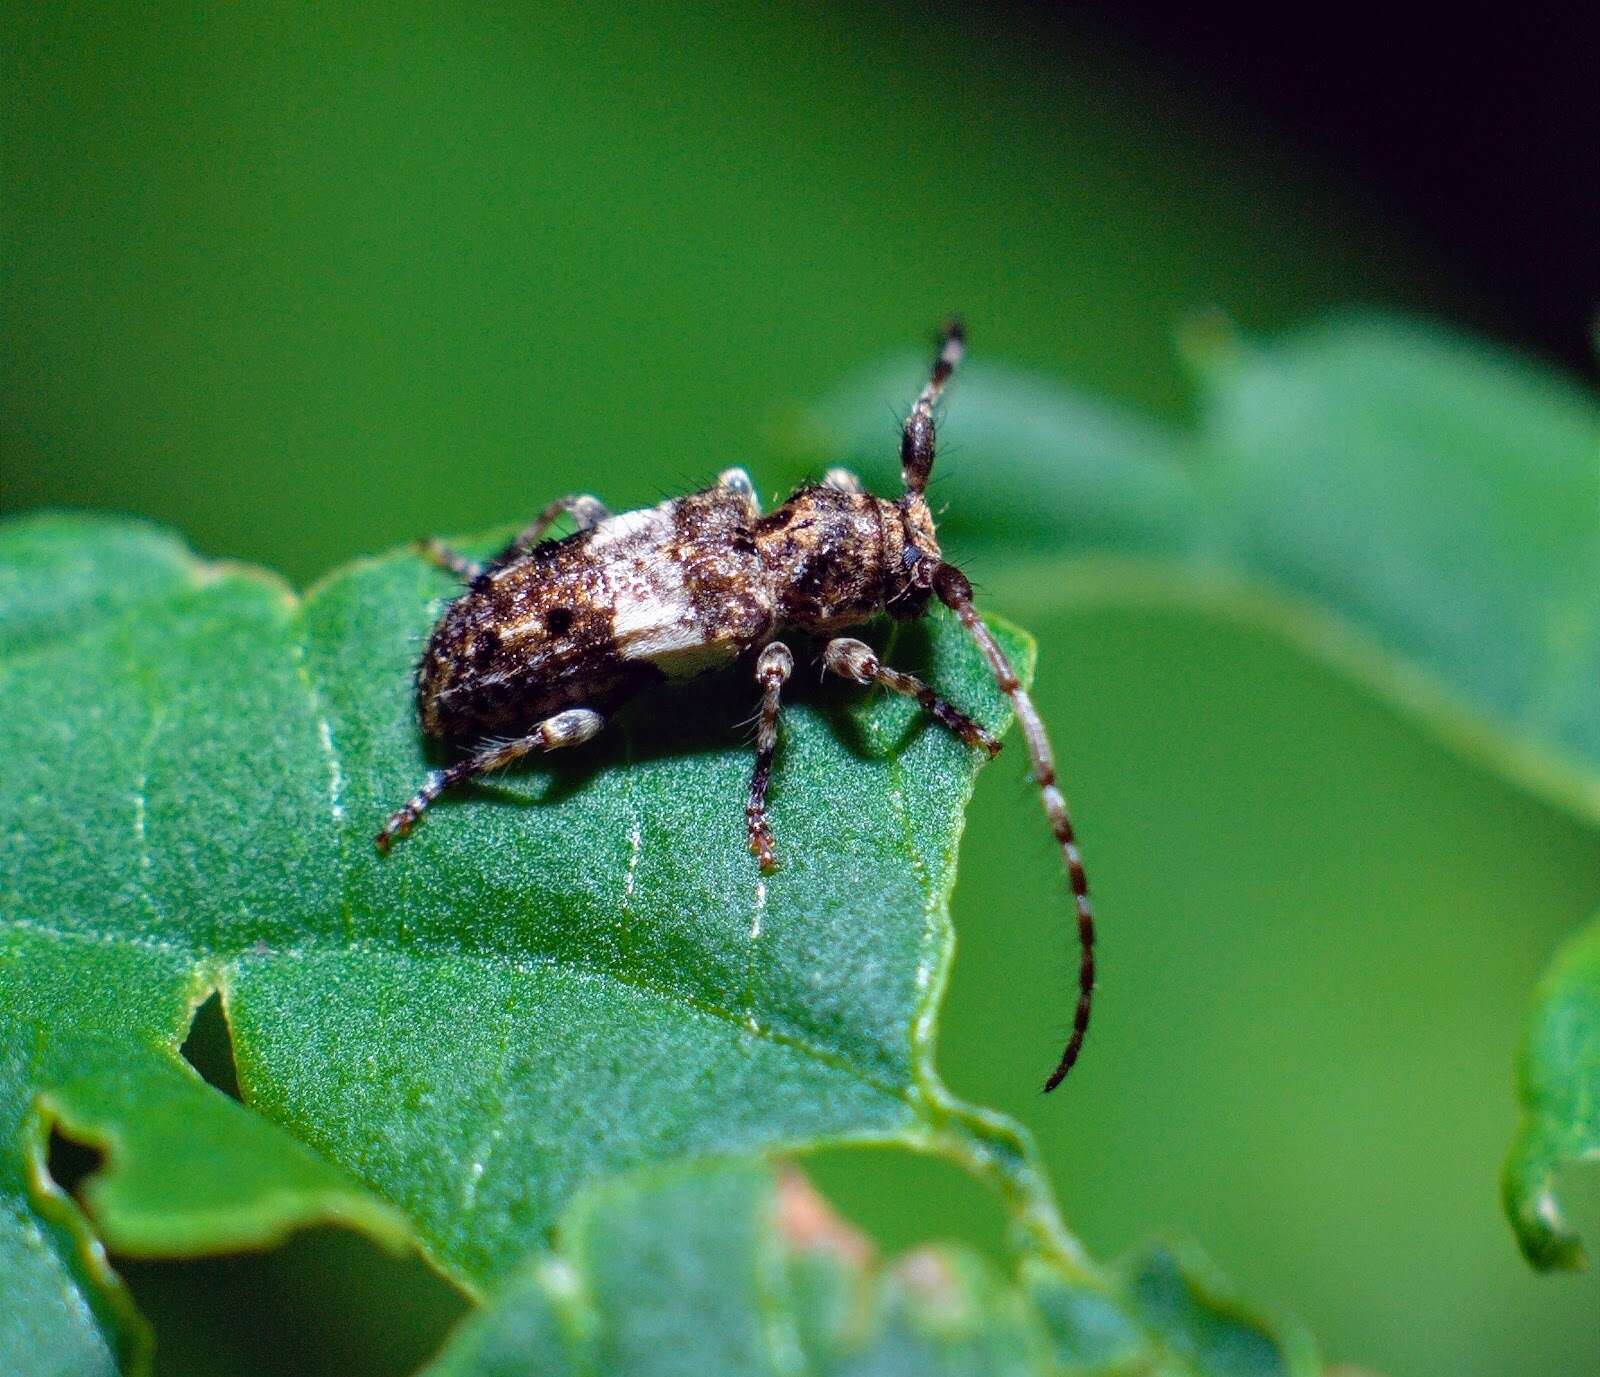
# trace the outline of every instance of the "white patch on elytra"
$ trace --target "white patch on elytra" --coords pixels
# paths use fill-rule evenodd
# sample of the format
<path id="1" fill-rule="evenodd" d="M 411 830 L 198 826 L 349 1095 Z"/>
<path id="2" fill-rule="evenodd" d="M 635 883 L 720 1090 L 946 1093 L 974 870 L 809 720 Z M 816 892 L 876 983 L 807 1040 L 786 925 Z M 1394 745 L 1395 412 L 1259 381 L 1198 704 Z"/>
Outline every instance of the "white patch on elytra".
<path id="1" fill-rule="evenodd" d="M 658 546 L 672 535 L 675 500 L 651 508 L 637 509 L 611 517 L 593 527 L 587 550 L 608 559 L 615 555 L 614 546 L 638 544 L 643 547 Z"/>
<path id="2" fill-rule="evenodd" d="M 686 583 L 682 564 L 667 551 L 675 533 L 673 502 L 653 508 L 626 513 L 596 527 L 589 548 L 598 565 L 613 608 L 612 636 L 617 653 L 625 659 L 650 661 L 670 675 L 696 672 L 728 654 L 725 647 L 709 644 Z"/>
<path id="3" fill-rule="evenodd" d="M 630 579 L 619 592 L 614 612 L 612 631 L 618 650 L 625 658 L 650 659 L 695 648 L 703 644 L 703 635 L 682 580 L 681 571 L 674 568 L 669 576 L 664 567 L 648 579 Z"/>
<path id="4" fill-rule="evenodd" d="M 651 662 L 671 678 L 688 677 L 732 659 L 739 649 L 726 638 L 713 641 L 695 604 L 683 564 L 676 556 L 679 498 L 657 506 L 618 514 L 592 527 L 584 553 L 593 582 L 586 593 L 596 607 L 610 609 L 612 648 L 624 660 Z M 545 634 L 547 611 L 543 609 L 500 630 L 502 643 Z M 473 681 L 474 691 L 493 681 L 481 676 Z"/>

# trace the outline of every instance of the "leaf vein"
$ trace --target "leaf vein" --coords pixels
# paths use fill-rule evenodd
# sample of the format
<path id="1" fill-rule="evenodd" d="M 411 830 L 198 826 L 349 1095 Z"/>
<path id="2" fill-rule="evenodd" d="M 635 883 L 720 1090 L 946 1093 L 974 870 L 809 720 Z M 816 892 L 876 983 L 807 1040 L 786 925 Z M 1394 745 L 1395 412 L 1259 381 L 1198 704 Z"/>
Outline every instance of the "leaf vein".
<path id="1" fill-rule="evenodd" d="M 329 808 L 334 831 L 338 873 L 339 915 L 346 941 L 354 936 L 354 919 L 348 891 L 349 863 L 347 845 L 346 811 L 343 800 L 344 775 L 331 724 L 320 690 L 309 669 L 307 643 L 301 638 L 294 641 L 295 676 L 305 689 L 311 713 L 315 722 L 319 747 L 327 763 Z"/>
<path id="2" fill-rule="evenodd" d="M 85 945 L 122 946 L 199 959 L 199 951 L 190 945 L 136 934 L 65 929 L 26 918 L 9 916 L 0 927 L 0 932 L 15 931 L 26 932 L 54 940 Z"/>

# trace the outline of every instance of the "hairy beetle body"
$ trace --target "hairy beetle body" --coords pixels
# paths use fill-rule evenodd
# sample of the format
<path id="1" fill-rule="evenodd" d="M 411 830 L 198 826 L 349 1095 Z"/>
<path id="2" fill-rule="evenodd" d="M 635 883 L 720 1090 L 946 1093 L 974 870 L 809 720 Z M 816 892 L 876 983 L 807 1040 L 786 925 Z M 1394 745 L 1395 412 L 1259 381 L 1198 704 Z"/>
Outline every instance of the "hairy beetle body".
<path id="1" fill-rule="evenodd" d="M 787 627 L 819 635 L 861 624 L 887 609 L 913 616 L 927 602 L 927 589 L 913 589 L 904 556 L 912 546 L 901 507 L 866 494 L 825 486 L 803 488 L 769 516 L 758 516 L 752 491 L 726 477 L 720 485 L 648 508 L 608 517 L 586 530 L 515 553 L 478 573 L 437 624 L 418 668 L 416 701 L 424 730 L 445 740 L 468 740 L 506 730 L 524 731 L 544 717 L 575 705 L 612 708 L 652 680 L 691 676 L 726 664 Z M 917 557 L 938 558 L 925 541 Z"/>

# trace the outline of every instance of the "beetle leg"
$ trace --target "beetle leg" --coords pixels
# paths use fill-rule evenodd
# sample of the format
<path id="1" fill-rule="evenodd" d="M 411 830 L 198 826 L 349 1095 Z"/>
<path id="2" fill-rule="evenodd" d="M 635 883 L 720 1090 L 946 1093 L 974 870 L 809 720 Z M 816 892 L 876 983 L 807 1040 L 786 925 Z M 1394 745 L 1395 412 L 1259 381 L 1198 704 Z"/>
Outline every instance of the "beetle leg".
<path id="1" fill-rule="evenodd" d="M 853 638 L 841 637 L 832 640 L 825 646 L 823 661 L 825 670 L 862 684 L 878 683 L 894 692 L 913 698 L 942 725 L 962 739 L 967 745 L 983 749 L 993 758 L 1001 749 L 1000 742 L 970 717 L 951 705 L 915 676 L 882 665 L 877 655 L 864 643 Z"/>
<path id="2" fill-rule="evenodd" d="M 482 572 L 482 566 L 461 555 L 437 539 L 427 539 L 417 543 L 417 551 L 439 568 L 454 574 L 465 581 L 470 582 Z"/>
<path id="3" fill-rule="evenodd" d="M 445 791 L 486 773 L 505 767 L 537 748 L 549 751 L 580 744 L 597 735 L 604 723 L 603 717 L 592 709 L 576 708 L 558 713 L 540 723 L 526 736 L 486 746 L 449 768 L 434 772 L 412 798 L 391 816 L 375 839 L 378 850 L 387 852 L 394 840 L 406 836 L 433 802 Z"/>
<path id="4" fill-rule="evenodd" d="M 588 530 L 608 518 L 611 513 L 600 500 L 588 494 L 571 494 L 554 500 L 493 559 L 492 563 L 501 563 L 527 550 L 540 542 L 548 530 L 562 515 L 571 514 L 579 531 Z"/>
<path id="5" fill-rule="evenodd" d="M 821 485 L 826 488 L 833 489 L 851 494 L 859 494 L 863 492 L 863 486 L 859 477 L 849 470 L 841 467 L 831 468 L 824 474 Z"/>
<path id="6" fill-rule="evenodd" d="M 757 730 L 757 755 L 748 797 L 746 816 L 750 849 L 756 856 L 763 872 L 769 873 L 777 868 L 776 854 L 767 814 L 766 799 L 778 738 L 781 689 L 793 670 L 793 658 L 788 646 L 775 640 L 764 648 L 757 661 L 756 677 L 763 694 Z"/>
<path id="7" fill-rule="evenodd" d="M 723 471 L 718 477 L 716 486 L 737 494 L 743 501 L 751 520 L 758 518 L 761 514 L 759 498 L 750 475 L 744 468 L 733 467 Z"/>

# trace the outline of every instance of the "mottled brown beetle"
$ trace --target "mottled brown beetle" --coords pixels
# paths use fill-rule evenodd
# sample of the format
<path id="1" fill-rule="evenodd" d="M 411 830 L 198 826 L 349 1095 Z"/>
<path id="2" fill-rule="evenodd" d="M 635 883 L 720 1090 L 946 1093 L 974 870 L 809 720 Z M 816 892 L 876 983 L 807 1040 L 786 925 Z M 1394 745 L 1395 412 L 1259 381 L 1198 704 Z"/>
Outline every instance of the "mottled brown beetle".
<path id="1" fill-rule="evenodd" d="M 935 406 L 964 350 L 963 328 L 955 321 L 945 329 L 929 380 L 904 422 L 900 451 L 905 494 L 894 503 L 866 494 L 853 474 L 835 469 L 763 517 L 750 477 L 741 469 L 726 470 L 713 488 L 613 517 L 595 497 L 557 499 L 497 557 L 480 567 L 433 541 L 423 547 L 431 559 L 469 582 L 432 632 L 417 672 L 417 707 L 426 734 L 472 748 L 466 759 L 433 775 L 375 838 L 381 851 L 408 833 L 440 793 L 539 749 L 552 750 L 590 740 L 621 703 L 650 682 L 688 677 L 754 652 L 755 677 L 762 693 L 754 768 L 746 810 L 750 847 L 765 872 L 777 865 L 765 801 L 777 742 L 781 691 L 793 668 L 793 654 L 775 633 L 786 630 L 829 636 L 822 665 L 833 674 L 909 696 L 965 743 L 994 755 L 1000 743 L 916 677 L 882 665 L 866 643 L 834 634 L 885 614 L 898 620 L 920 617 L 936 596 L 972 637 L 1014 709 L 1074 896 L 1080 945 L 1078 1000 L 1070 1039 L 1044 1090 L 1055 1089 L 1078 1057 L 1088 1025 L 1094 981 L 1094 926 L 1085 875 L 1041 718 L 999 645 L 974 609 L 969 580 L 941 556 L 925 491 L 935 457 Z M 579 530 L 563 540 L 541 540 L 562 514 L 570 514 Z"/>

